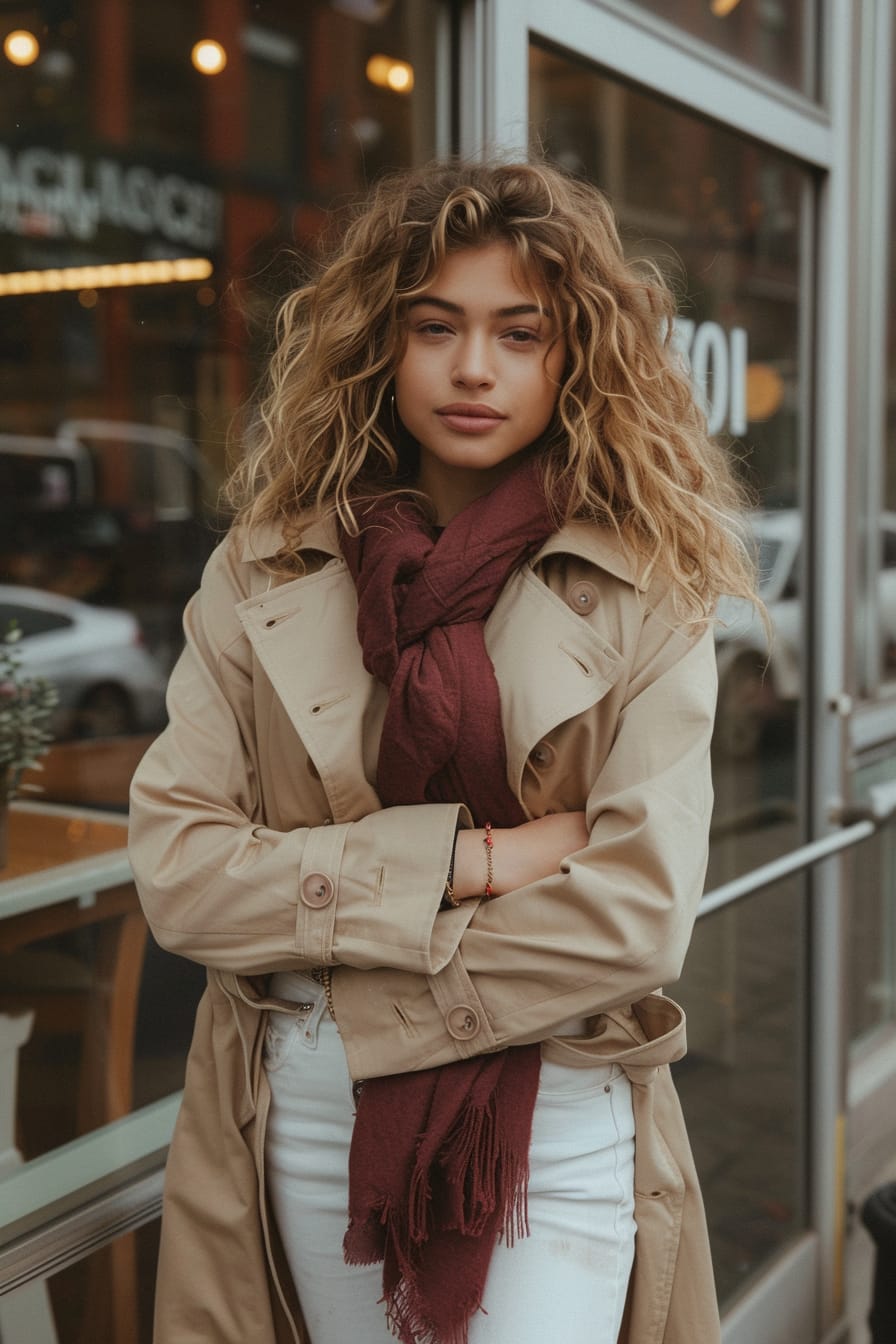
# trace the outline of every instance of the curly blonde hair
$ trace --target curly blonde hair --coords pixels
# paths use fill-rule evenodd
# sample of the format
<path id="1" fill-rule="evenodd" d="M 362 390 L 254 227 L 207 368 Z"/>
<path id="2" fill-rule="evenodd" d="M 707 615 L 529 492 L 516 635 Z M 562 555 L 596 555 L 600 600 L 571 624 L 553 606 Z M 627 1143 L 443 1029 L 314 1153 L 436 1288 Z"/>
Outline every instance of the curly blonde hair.
<path id="1" fill-rule="evenodd" d="M 637 268 L 625 259 L 611 207 L 600 191 L 545 164 L 450 161 L 382 179 L 348 228 L 334 257 L 315 281 L 288 295 L 278 314 L 276 344 L 251 446 L 226 489 L 239 523 L 277 522 L 288 541 L 306 510 L 337 514 L 350 530 L 356 526 L 352 503 L 363 496 L 413 486 L 414 447 L 396 425 L 390 402 L 392 378 L 405 346 L 404 311 L 409 300 L 429 286 L 449 253 L 498 241 L 509 243 L 519 272 L 547 299 L 568 346 L 554 419 L 538 448 L 548 499 L 567 499 L 560 522 L 576 516 L 614 527 L 623 545 L 636 556 L 646 580 L 656 568 L 669 575 L 680 612 L 694 620 L 710 615 L 721 593 L 754 599 L 754 564 L 740 526 L 746 500 L 725 451 L 712 441 L 685 371 L 671 344 L 675 306 L 670 291 L 654 267 Z"/>

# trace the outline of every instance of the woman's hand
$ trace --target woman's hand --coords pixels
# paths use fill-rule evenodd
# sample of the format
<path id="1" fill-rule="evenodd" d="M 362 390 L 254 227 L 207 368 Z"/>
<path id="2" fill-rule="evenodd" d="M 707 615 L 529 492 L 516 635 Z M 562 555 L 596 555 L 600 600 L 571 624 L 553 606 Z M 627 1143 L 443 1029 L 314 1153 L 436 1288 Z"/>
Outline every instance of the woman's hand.
<path id="1" fill-rule="evenodd" d="M 583 811 L 547 815 L 512 828 L 492 829 L 493 846 L 492 851 L 493 864 L 492 895 L 499 896 L 558 872 L 563 859 L 586 846 L 590 838 Z M 453 881 L 454 897 L 459 901 L 483 895 L 486 883 L 487 859 L 484 829 L 459 831 L 456 842 Z"/>

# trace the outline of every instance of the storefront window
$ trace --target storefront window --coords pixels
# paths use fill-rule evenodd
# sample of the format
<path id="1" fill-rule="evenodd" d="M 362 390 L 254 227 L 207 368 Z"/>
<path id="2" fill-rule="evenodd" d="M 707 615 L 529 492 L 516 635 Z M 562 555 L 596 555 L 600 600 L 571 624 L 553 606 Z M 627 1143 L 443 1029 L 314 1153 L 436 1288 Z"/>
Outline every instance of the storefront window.
<path id="1" fill-rule="evenodd" d="M 796 752 L 803 634 L 800 467 L 806 373 L 802 366 L 800 334 L 804 317 L 800 283 L 808 175 L 783 157 L 544 48 L 532 46 L 530 74 L 532 125 L 548 154 L 566 168 L 599 184 L 613 202 L 629 255 L 654 261 L 665 271 L 679 299 L 676 339 L 707 411 L 710 430 L 728 446 L 757 505 L 750 519 L 757 549 L 761 588 L 775 633 L 770 648 L 757 617 L 737 604 L 723 604 L 717 629 L 720 690 L 714 753 L 717 798 L 713 882 L 730 878 L 798 843 Z"/>
<path id="2" fill-rule="evenodd" d="M 892 894 L 896 885 L 896 828 L 892 824 L 883 827 L 847 857 L 846 888 L 849 892 L 848 997 L 848 1022 L 849 1038 L 853 1044 L 864 1043 L 876 1036 L 883 1027 L 891 1027 L 896 1021 L 896 912 Z M 855 773 L 853 784 L 854 796 L 860 805 L 868 800 L 868 790 L 877 787 L 892 787 L 896 781 L 896 761 L 884 749 L 877 759 L 867 760 Z"/>
<path id="3" fill-rule="evenodd" d="M 758 617 L 741 603 L 723 602 L 716 634 L 720 692 L 713 751 L 715 806 L 708 887 L 714 887 L 800 844 L 802 832 L 798 763 L 805 614 L 801 482 L 807 371 L 800 357 L 807 296 L 802 292 L 811 180 L 793 161 L 562 55 L 533 44 L 530 55 L 530 110 L 533 129 L 551 157 L 604 189 L 615 207 L 628 253 L 660 264 L 680 297 L 676 338 L 707 411 L 710 430 L 729 448 L 757 502 L 750 520 L 758 552 L 762 590 L 775 636 L 770 648 Z M 802 1065 L 804 893 L 797 883 L 698 924 L 684 979 L 673 991 L 688 1010 L 690 1055 L 680 1074 L 681 1093 L 696 1140 L 723 1298 L 734 1292 L 803 1224 L 804 1080 Z M 769 1087 L 766 1053 L 774 1040 L 775 1057 L 788 1062 Z M 736 1111 L 736 1122 L 707 1122 L 724 1097 Z M 774 1160 L 764 1160 L 774 1132 Z"/>
<path id="4" fill-rule="evenodd" d="M 814 97 L 818 54 L 815 48 L 820 0 L 635 0 L 638 4 L 778 81 Z"/>
<path id="5" fill-rule="evenodd" d="M 880 623 L 879 636 L 883 678 L 892 681 L 896 678 L 896 134 L 893 130 L 896 113 L 896 37 L 891 58 L 891 85 L 892 111 L 890 121 L 890 148 L 889 249 L 887 283 L 886 394 L 886 430 L 884 479 L 885 483 L 885 512 L 881 525 L 881 540 L 878 608 Z"/>
<path id="6" fill-rule="evenodd" d="M 802 883 L 795 878 L 697 922 L 683 980 L 670 991 L 688 1013 L 688 1055 L 673 1070 L 702 1184 L 710 1229 L 718 1295 L 723 1304 L 732 1299 L 807 1222 L 806 1195 L 802 1160 L 806 1131 L 805 952 L 807 933 Z"/>
<path id="7" fill-rule="evenodd" d="M 274 306 L 333 220 L 383 170 L 428 160 L 434 155 L 436 0 L 368 4 L 349 0 L 86 0 L 81 4 L 3 6 L 0 41 L 0 636 L 16 621 L 23 669 L 54 682 L 60 701 L 52 719 L 53 747 L 10 812 L 8 863 L 0 871 L 0 1097 L 15 1097 L 0 1155 L 32 1158 L 179 1087 L 202 969 L 160 952 L 148 939 L 124 858 L 127 792 L 134 766 L 165 720 L 164 684 L 181 646 L 181 613 L 223 524 L 215 503 L 269 344 Z"/>
<path id="8" fill-rule="evenodd" d="M 880 744 L 864 752 L 852 777 L 851 796 L 860 807 L 868 801 L 869 789 L 891 789 L 896 781 L 892 739 L 896 732 L 896 513 L 896 138 L 890 116 L 889 214 L 884 363 L 884 406 L 871 405 L 872 452 L 880 452 L 858 545 L 859 596 L 854 611 L 859 694 L 868 701 L 878 700 Z M 892 895 L 896 878 L 896 828 L 888 824 L 857 851 L 847 878 L 849 923 L 849 1028 L 852 1044 L 863 1047 L 896 1021 L 896 923 Z M 890 56 L 891 111 L 896 113 L 896 34 Z M 882 443 L 877 434 L 883 409 Z"/>

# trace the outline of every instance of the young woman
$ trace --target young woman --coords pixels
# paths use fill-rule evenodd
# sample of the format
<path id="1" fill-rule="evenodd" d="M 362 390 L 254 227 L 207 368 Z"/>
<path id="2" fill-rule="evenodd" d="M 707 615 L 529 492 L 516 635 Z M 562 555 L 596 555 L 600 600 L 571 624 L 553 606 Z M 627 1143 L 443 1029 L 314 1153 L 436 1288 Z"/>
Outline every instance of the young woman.
<path id="1" fill-rule="evenodd" d="M 316 281 L 286 299 L 256 442 L 231 483 L 239 512 L 185 615 L 187 646 L 170 682 L 170 724 L 139 767 L 132 793 L 132 859 L 147 915 L 158 942 L 209 967 L 169 1166 L 157 1300 L 158 1342 L 383 1344 L 395 1334 L 409 1344 L 616 1344 L 713 1344 L 719 1328 L 700 1197 L 668 1065 L 684 1053 L 683 1013 L 655 990 L 679 976 L 704 878 L 711 793 L 708 758 L 716 687 L 711 615 L 719 592 L 751 594 L 750 565 L 736 534 L 737 491 L 669 344 L 672 304 L 660 280 L 625 263 L 610 210 L 598 192 L 543 165 L 443 165 L 381 183 Z"/>

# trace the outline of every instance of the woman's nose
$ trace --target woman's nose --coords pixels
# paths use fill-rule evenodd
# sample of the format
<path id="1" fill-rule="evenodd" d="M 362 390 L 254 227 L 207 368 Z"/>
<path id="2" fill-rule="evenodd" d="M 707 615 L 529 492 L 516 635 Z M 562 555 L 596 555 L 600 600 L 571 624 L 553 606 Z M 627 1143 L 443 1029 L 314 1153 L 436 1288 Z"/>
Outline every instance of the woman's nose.
<path id="1" fill-rule="evenodd" d="M 452 381 L 455 386 L 478 387 L 494 386 L 495 378 L 493 366 L 488 354 L 488 341 L 476 336 L 471 336 L 461 344 L 457 352 L 457 359 L 452 374 Z"/>

